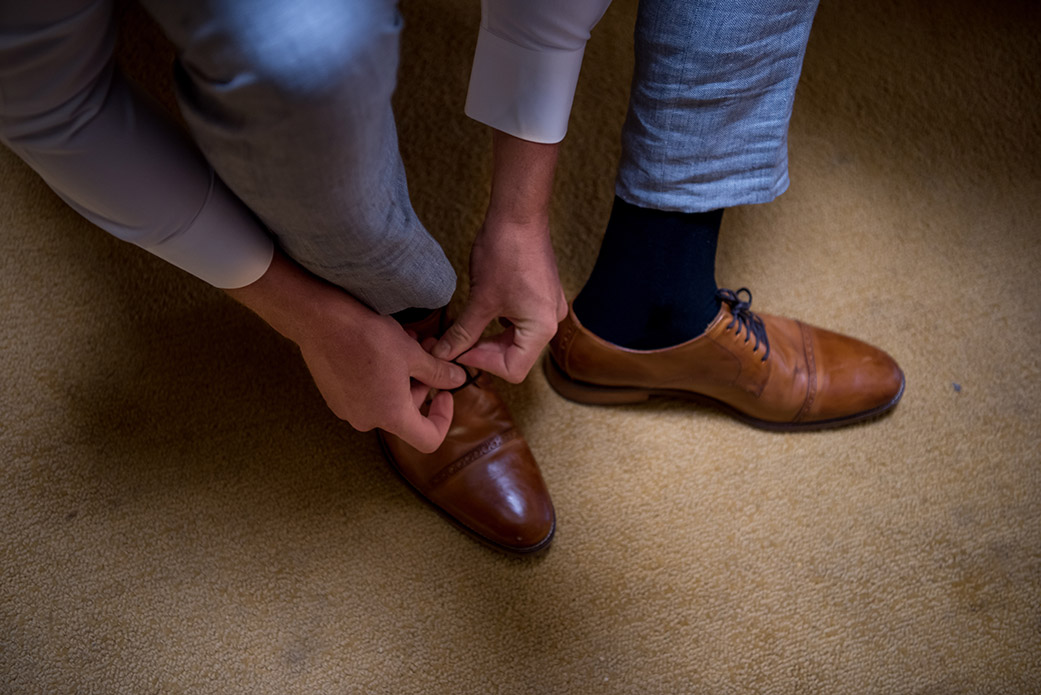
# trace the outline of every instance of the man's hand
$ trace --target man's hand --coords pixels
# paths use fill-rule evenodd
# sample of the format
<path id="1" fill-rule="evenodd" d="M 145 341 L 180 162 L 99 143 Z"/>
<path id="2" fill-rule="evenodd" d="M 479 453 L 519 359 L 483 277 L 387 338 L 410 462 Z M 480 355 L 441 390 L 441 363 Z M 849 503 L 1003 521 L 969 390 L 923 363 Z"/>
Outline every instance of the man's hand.
<path id="1" fill-rule="evenodd" d="M 466 377 L 462 368 L 431 356 L 391 318 L 380 316 L 341 289 L 320 281 L 277 252 L 272 265 L 258 281 L 246 287 L 227 291 L 231 296 L 252 309 L 280 333 L 297 343 L 315 382 L 332 411 L 357 429 L 365 431 L 378 427 L 396 435 L 420 451 L 431 452 L 438 448 L 446 436 L 453 414 L 453 399 L 449 393 L 437 393 L 425 415 L 420 409 L 431 388 L 450 389 L 462 385 Z"/>
<path id="2" fill-rule="evenodd" d="M 548 229 L 529 229 L 505 223 L 494 228 L 487 223 L 478 235 L 471 252 L 470 265 L 471 284 L 468 302 L 460 315 L 433 350 L 435 356 L 487 371 L 514 383 L 522 381 L 535 363 L 542 349 L 554 335 L 558 324 L 567 314 L 567 303 L 561 287 Z M 485 327 L 496 319 L 504 322 L 505 330 L 494 336 L 479 341 Z"/>
<path id="3" fill-rule="evenodd" d="M 461 385 L 466 378 L 461 368 L 431 356 L 391 318 L 380 316 L 359 304 L 360 312 L 355 313 L 346 308 L 331 307 L 326 316 L 298 340 L 302 355 L 319 389 L 331 410 L 358 430 L 367 431 L 378 427 L 398 436 L 420 451 L 429 453 L 437 449 L 444 440 L 453 417 L 453 400 L 450 393 L 441 392 L 434 397 L 425 416 L 420 409 L 431 388 L 450 389 Z"/>
<path id="4" fill-rule="evenodd" d="M 567 304 L 560 283 L 549 231 L 549 201 L 559 145 L 528 142 L 495 130 L 493 137 L 493 174 L 491 198 L 483 227 L 476 238 L 470 257 L 471 285 L 468 301 L 459 317 L 433 349 L 434 356 L 488 371 L 514 383 L 524 379 L 567 312 Z M 484 329 L 497 318 L 506 326 L 504 331 L 490 338 L 479 340 Z"/>

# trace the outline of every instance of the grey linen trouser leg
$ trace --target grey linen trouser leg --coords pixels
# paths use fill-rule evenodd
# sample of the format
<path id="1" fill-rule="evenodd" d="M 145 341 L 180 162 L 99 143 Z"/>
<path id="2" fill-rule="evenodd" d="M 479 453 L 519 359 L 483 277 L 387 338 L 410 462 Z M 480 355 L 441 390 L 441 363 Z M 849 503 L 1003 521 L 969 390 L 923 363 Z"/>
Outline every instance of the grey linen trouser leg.
<path id="1" fill-rule="evenodd" d="M 391 106 L 397 68 L 401 23 L 394 0 L 145 0 L 144 4 L 178 48 L 177 95 L 194 140 L 221 179 L 257 215 L 287 254 L 312 272 L 336 284 L 381 313 L 447 304 L 455 288 L 455 274 L 438 244 L 422 227 L 410 205 Z M 157 236 L 174 236 L 193 223 L 210 189 L 210 171 L 190 142 L 137 96 L 114 70 L 111 59 L 114 43 L 111 0 L 52 0 L 46 3 L 5 3 L 0 14 L 0 137 L 81 213 L 111 233 L 148 248 Z M 141 181 L 154 181 L 165 190 L 145 191 Z"/>
<path id="2" fill-rule="evenodd" d="M 818 0 L 641 0 L 635 32 L 635 65 L 628 113 L 622 136 L 623 151 L 616 184 L 616 194 L 630 203 L 652 209 L 694 212 L 771 201 L 788 187 L 787 135 L 797 85 Z"/>

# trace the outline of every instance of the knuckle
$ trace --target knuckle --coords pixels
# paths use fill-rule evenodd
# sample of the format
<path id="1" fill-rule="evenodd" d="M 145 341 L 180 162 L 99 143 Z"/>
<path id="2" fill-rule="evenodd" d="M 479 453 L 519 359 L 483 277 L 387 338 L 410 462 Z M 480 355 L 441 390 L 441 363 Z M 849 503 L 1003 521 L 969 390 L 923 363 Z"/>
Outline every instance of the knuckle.
<path id="1" fill-rule="evenodd" d="M 450 339 L 457 342 L 466 342 L 470 341 L 472 336 L 471 332 L 467 327 L 460 323 L 456 323 L 449 329 Z"/>
<path id="2" fill-rule="evenodd" d="M 332 402 L 327 399 L 327 404 L 329 408 L 337 418 L 348 423 L 356 429 L 360 429 L 357 421 L 361 419 L 351 412 L 349 408 L 345 407 L 341 404 Z"/>
<path id="3" fill-rule="evenodd" d="M 439 380 L 445 380 L 450 378 L 453 373 L 452 365 L 445 361 L 434 357 L 430 357 L 427 363 L 431 378 Z"/>
<path id="4" fill-rule="evenodd" d="M 348 419 L 344 418 L 346 420 L 357 430 L 362 432 L 366 432 L 370 431 L 376 427 L 375 423 L 367 419 L 356 418 L 352 421 Z"/>

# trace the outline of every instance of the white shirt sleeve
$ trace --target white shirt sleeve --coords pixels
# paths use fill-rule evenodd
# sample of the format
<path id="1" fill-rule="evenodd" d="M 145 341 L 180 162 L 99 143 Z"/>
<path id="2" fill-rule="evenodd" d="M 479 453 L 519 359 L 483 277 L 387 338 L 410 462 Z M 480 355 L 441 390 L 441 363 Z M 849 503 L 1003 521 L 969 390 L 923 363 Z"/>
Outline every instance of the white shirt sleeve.
<path id="1" fill-rule="evenodd" d="M 66 19 L 31 30 L 0 29 L 0 139 L 43 177 L 53 190 L 83 216 L 115 236 L 136 245 L 222 289 L 246 286 L 265 274 L 274 254 L 274 243 L 243 203 L 217 178 L 210 166 L 182 131 L 135 94 L 125 79 L 114 71 L 110 62 L 112 40 L 111 8 L 105 3 L 80 3 L 86 6 Z M 20 14 L 5 8 L 0 19 L 7 20 Z M 62 8 L 42 11 L 44 16 L 62 14 Z M 98 48 L 97 34 L 104 36 Z"/>
<path id="2" fill-rule="evenodd" d="M 607 9 L 611 0 L 482 0 L 482 18 L 464 113 L 475 120 L 522 139 L 542 143 L 557 143 L 565 136 L 585 47 L 591 31 Z"/>
<path id="3" fill-rule="evenodd" d="M 264 275 L 271 263 L 274 253 L 274 245 L 244 204 L 239 201 L 216 176 L 212 175 L 206 200 L 190 226 L 178 234 L 141 246 L 157 256 L 218 288 L 226 289 L 239 288 L 250 284 Z"/>
<path id="4" fill-rule="evenodd" d="M 47 147 L 36 138 L 31 149 L 15 141 L 12 148 L 32 165 L 63 200 L 91 222 L 117 237 L 140 247 L 216 287 L 228 289 L 246 286 L 263 276 L 271 262 L 275 246 L 253 215 L 217 176 L 184 135 L 131 96 L 120 78 L 116 80 L 103 107 L 88 125 L 60 144 Z"/>

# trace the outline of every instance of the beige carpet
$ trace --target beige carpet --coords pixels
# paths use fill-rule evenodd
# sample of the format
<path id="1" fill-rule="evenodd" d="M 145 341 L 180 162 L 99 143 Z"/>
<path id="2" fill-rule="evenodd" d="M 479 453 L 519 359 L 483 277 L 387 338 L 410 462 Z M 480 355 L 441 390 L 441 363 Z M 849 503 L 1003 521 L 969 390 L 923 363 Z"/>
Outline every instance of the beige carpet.
<path id="1" fill-rule="evenodd" d="M 577 406 L 556 397 L 539 374 L 504 392 L 542 465 L 559 511 L 559 534 L 541 560 L 514 560 L 489 551 L 455 530 L 404 488 L 383 463 L 374 437 L 354 432 L 327 412 L 293 348 L 222 294 L 83 223 L 6 150 L 0 154 L 0 368 L 0 693 L 1038 693 L 1041 687 L 1041 11 L 1034 2 L 824 3 L 811 41 L 791 134 L 792 190 L 773 204 L 728 213 L 721 245 L 720 282 L 754 289 L 756 308 L 800 317 L 881 344 L 902 363 L 909 379 L 905 398 L 891 418 L 827 434 L 760 433 L 711 411 L 678 402 L 612 409 Z M 461 114 L 478 13 L 476 0 L 412 1 L 404 7 L 409 24 L 398 100 L 402 140 L 416 206 L 461 270 L 488 191 L 488 134 Z M 628 84 L 634 2 L 617 0 L 590 44 L 557 186 L 555 233 L 566 290 L 574 294 L 591 266 L 608 209 Z"/>

